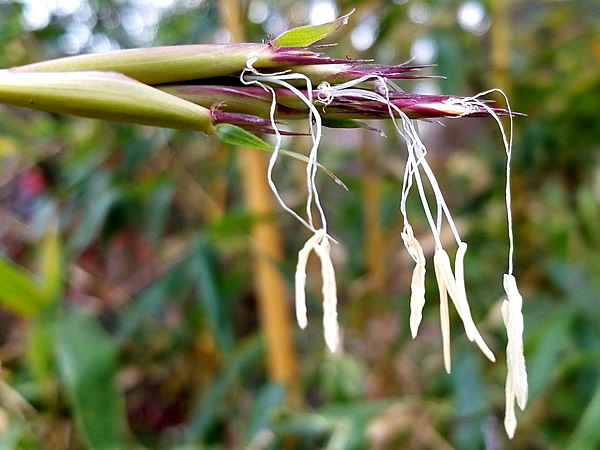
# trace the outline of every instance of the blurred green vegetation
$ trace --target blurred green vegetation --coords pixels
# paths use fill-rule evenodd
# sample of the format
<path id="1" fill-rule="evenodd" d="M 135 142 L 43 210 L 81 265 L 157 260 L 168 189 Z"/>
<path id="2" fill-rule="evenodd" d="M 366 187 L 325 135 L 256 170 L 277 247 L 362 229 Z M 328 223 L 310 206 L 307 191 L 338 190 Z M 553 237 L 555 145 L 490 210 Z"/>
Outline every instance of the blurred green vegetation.
<path id="1" fill-rule="evenodd" d="M 600 6 L 595 0 L 534 2 L 412 0 L 407 1 L 249 1 L 245 10 L 247 40 L 259 41 L 307 21 L 317 6 L 339 14 L 358 8 L 348 25 L 335 36 L 339 45 L 326 53 L 396 63 L 415 57 L 417 63 L 436 63 L 431 72 L 448 78 L 400 84 L 402 88 L 468 95 L 502 84 L 509 93 L 513 109 L 528 114 L 515 120 L 513 191 L 516 247 L 515 271 L 523 294 L 530 400 L 511 445 L 502 430 L 506 339 L 499 311 L 507 249 L 504 197 L 504 157 L 499 135 L 492 120 L 469 119 L 422 125 L 431 160 L 469 249 L 465 272 L 473 313 L 500 361 L 491 365 L 466 340 L 453 316 L 453 373 L 443 372 L 435 281 L 429 275 L 424 322 L 417 340 L 409 339 L 408 306 L 412 262 L 401 245 L 399 203 L 404 150 L 389 131 L 387 140 L 366 130 L 326 132 L 321 161 L 345 180 L 347 193 L 325 176 L 319 179 L 333 234 L 340 243 L 334 250 L 345 351 L 338 355 L 327 354 L 320 329 L 320 285 L 309 280 L 309 330 L 293 330 L 299 366 L 300 401 L 287 401 L 284 387 L 270 380 L 265 369 L 265 349 L 253 288 L 249 230 L 257 220 L 274 220 L 285 236 L 286 259 L 281 268 L 291 286 L 296 254 L 306 237 L 288 216 L 254 217 L 244 205 L 237 152 L 202 134 L 84 120 L 0 106 L 0 294 L 0 448 L 300 448 L 598 448 L 600 439 L 600 114 Z M 75 53 L 121 47 L 226 41 L 216 4 L 200 0 L 146 3 L 134 1 L 80 0 L 45 12 L 40 2 L 0 2 L 0 68 Z M 302 163 L 287 159 L 277 169 L 287 195 L 301 205 L 292 185 L 302 177 Z M 422 217 L 417 201 L 408 204 L 413 218 Z M 413 222 L 417 234 L 427 226 Z M 304 142 L 289 142 L 301 151 Z"/>

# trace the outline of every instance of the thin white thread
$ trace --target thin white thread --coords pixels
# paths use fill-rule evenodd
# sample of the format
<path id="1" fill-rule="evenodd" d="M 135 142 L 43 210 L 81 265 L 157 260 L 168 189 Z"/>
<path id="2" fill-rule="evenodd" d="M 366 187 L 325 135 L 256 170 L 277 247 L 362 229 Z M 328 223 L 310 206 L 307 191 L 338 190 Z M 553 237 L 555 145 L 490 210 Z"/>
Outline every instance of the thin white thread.
<path id="1" fill-rule="evenodd" d="M 291 73 L 287 71 L 276 74 L 264 74 L 256 70 L 253 66 L 255 58 L 249 57 L 247 61 L 247 68 L 243 70 L 240 79 L 243 84 L 255 84 L 270 92 L 272 96 L 270 115 L 271 124 L 276 133 L 276 146 L 270 160 L 268 174 L 269 185 L 283 208 L 311 230 L 314 234 L 299 252 L 295 278 L 296 302 L 296 315 L 299 326 L 304 329 L 307 325 L 307 316 L 305 294 L 306 270 L 307 261 L 311 251 L 315 251 L 321 262 L 323 284 L 322 288 L 323 298 L 323 323 L 325 342 L 332 353 L 339 349 L 339 326 L 337 320 L 337 291 L 334 268 L 331 260 L 329 240 L 336 241 L 327 234 L 327 222 L 320 200 L 316 185 L 317 157 L 322 131 L 322 121 L 319 113 L 313 103 L 313 95 L 312 84 L 309 78 L 302 74 Z M 306 172 L 308 193 L 306 207 L 308 221 L 304 220 L 300 215 L 287 206 L 279 194 L 272 178 L 272 172 L 281 144 L 281 136 L 274 117 L 276 108 L 276 93 L 274 89 L 263 83 L 274 83 L 289 90 L 306 104 L 309 110 L 309 127 L 312 140 L 312 147 L 309 155 Z M 301 80 L 305 81 L 307 89 L 306 95 L 285 80 Z M 320 216 L 322 228 L 316 229 L 313 222 L 312 209 L 313 201 Z"/>
<path id="2" fill-rule="evenodd" d="M 322 132 L 322 120 L 318 111 L 313 104 L 312 87 L 312 83 L 309 78 L 302 74 L 292 73 L 281 73 L 275 76 L 268 74 L 264 74 L 256 70 L 252 65 L 252 61 L 249 60 L 247 70 L 254 74 L 245 77 L 247 83 L 243 81 L 245 84 L 255 82 L 261 83 L 266 82 L 277 84 L 286 88 L 296 95 L 309 109 L 309 125 L 313 142 L 306 171 L 307 175 L 308 196 L 306 206 L 309 227 L 314 233 L 315 229 L 312 216 L 312 207 L 313 199 L 321 220 L 321 225 L 324 230 L 327 230 L 327 222 L 324 211 L 321 204 L 320 199 L 316 185 L 316 181 L 318 146 L 319 146 Z M 307 95 L 304 95 L 300 90 L 284 80 L 302 80 L 306 82 L 307 90 Z M 242 77 L 244 77 L 246 69 L 242 73 Z M 316 127 L 313 126 L 313 119 L 314 119 Z M 270 91 L 274 94 L 274 89 Z"/>
<path id="3" fill-rule="evenodd" d="M 509 242 L 508 273 L 504 276 L 503 283 L 507 298 L 502 304 L 501 310 L 508 337 L 507 350 L 507 373 L 505 391 L 505 413 L 504 426 L 509 438 L 513 438 L 517 425 L 517 421 L 515 413 L 515 400 L 521 409 L 525 409 L 528 393 L 528 384 L 525 360 L 523 349 L 523 328 L 522 297 L 518 290 L 513 274 L 513 265 L 514 243 L 511 203 L 510 170 L 513 136 L 513 124 L 512 111 L 506 94 L 501 89 L 493 89 L 466 99 L 452 99 L 451 102 L 459 103 L 466 106 L 473 105 L 483 108 L 494 118 L 500 129 L 507 156 L 505 196 L 507 212 L 508 236 Z M 489 106 L 477 99 L 492 92 L 498 92 L 503 96 L 506 103 L 510 124 L 508 140 L 501 120 Z"/>
<path id="4" fill-rule="evenodd" d="M 281 136 L 274 116 L 277 104 L 275 92 L 273 88 L 263 83 L 257 79 L 246 80 L 245 75 L 247 70 L 254 73 L 252 65 L 256 59 L 249 57 L 247 63 L 247 69 L 243 70 L 240 76 L 240 81 L 245 85 L 250 85 L 254 84 L 271 93 L 272 99 L 270 110 L 270 117 L 271 125 L 275 133 L 276 141 L 273 152 L 269 160 L 267 175 L 267 180 L 270 187 L 280 206 L 294 217 L 301 223 L 313 232 L 316 232 L 315 228 L 287 205 L 279 193 L 278 189 L 273 180 L 273 170 L 278 157 L 281 145 Z"/>
<path id="5" fill-rule="evenodd" d="M 468 339 L 476 343 L 481 350 L 491 361 L 495 361 L 495 357 L 479 333 L 471 316 L 464 283 L 464 256 L 467 246 L 461 240 L 433 172 L 425 159 L 426 151 L 413 123 L 404 112 L 390 101 L 388 85 L 382 77 L 370 75 L 334 87 L 325 82 L 320 84 L 318 88 L 317 100 L 327 105 L 337 96 L 352 96 L 376 101 L 387 105 L 390 117 L 397 131 L 405 140 L 408 151 L 408 157 L 404 175 L 402 190 L 401 209 L 404 219 L 404 226 L 402 237 L 406 248 L 417 265 L 413 274 L 413 280 L 418 292 L 413 292 L 415 302 L 413 307 L 411 295 L 411 333 L 416 334 L 420 320 L 420 311 L 424 303 L 423 281 L 424 269 L 418 266 L 421 261 L 418 252 L 418 242 L 414 237 L 406 213 L 406 200 L 414 178 L 436 245 L 434 260 L 440 295 L 440 307 L 444 354 L 444 362 L 446 370 L 450 371 L 450 340 L 447 298 L 449 294 L 463 323 Z M 449 259 L 441 244 L 441 235 L 442 221 L 445 215 L 458 245 L 458 249 L 455 262 L 455 269 L 453 274 Z M 419 167 L 423 168 L 434 193 L 437 208 L 435 222 L 432 215 L 419 172 Z M 379 82 L 385 97 L 377 93 L 354 88 L 358 83 L 373 79 Z M 473 112 L 476 107 L 472 103 L 462 105 L 466 111 Z M 397 124 L 394 112 L 402 119 L 402 128 Z M 507 144 L 507 154 L 511 153 Z M 479 102 L 474 99 L 470 102 Z"/>
<path id="6" fill-rule="evenodd" d="M 495 88 L 480 93 L 474 96 L 465 98 L 452 98 L 445 101 L 445 103 L 452 104 L 459 104 L 467 108 L 468 112 L 462 115 L 470 114 L 475 106 L 483 108 L 498 124 L 507 156 L 506 167 L 505 199 L 507 212 L 508 238 L 509 242 L 508 271 L 508 275 L 512 275 L 513 271 L 514 238 L 513 231 L 513 224 L 511 202 L 511 185 L 510 181 L 511 175 L 511 165 L 513 134 L 513 118 L 511 106 L 507 96 L 503 90 Z M 478 99 L 493 92 L 496 92 L 502 95 L 505 101 L 508 113 L 509 121 L 509 136 L 507 137 L 502 123 L 497 113 L 485 103 Z"/>
<path id="7" fill-rule="evenodd" d="M 317 99 L 326 105 L 330 103 L 337 96 L 353 96 L 375 101 L 387 105 L 392 122 L 396 130 L 405 140 L 409 155 L 407 163 L 412 167 L 406 174 L 414 176 L 428 222 L 432 231 L 437 248 L 442 248 L 441 240 L 437 225 L 434 220 L 425 195 L 424 189 L 418 168 L 422 167 L 429 181 L 435 196 L 438 209 L 443 211 L 458 245 L 462 242 L 436 179 L 425 158 L 426 149 L 419 137 L 413 123 L 404 112 L 390 101 L 387 80 L 383 77 L 376 75 L 366 75 L 355 80 L 333 86 L 326 82 L 321 83 L 318 87 Z M 358 89 L 352 87 L 364 82 L 373 80 L 379 81 L 386 97 L 374 92 Z M 403 194 L 401 202 L 401 209 L 405 218 L 406 209 L 402 207 L 405 202 L 408 191 L 404 191 L 405 187 L 410 188 L 412 182 L 403 185 Z M 398 126 L 394 112 L 398 114 L 402 121 L 402 129 Z"/>

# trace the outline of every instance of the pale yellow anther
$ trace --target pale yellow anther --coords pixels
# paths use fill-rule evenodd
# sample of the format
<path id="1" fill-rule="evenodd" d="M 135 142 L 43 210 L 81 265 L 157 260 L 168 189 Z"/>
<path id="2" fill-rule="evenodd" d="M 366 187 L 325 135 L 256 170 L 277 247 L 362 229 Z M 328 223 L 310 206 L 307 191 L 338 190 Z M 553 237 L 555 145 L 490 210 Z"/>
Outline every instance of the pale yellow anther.
<path id="1" fill-rule="evenodd" d="M 305 295 L 306 271 L 307 262 L 311 252 L 322 239 L 325 234 L 324 230 L 320 229 L 310 238 L 309 238 L 298 254 L 298 260 L 295 275 L 295 302 L 296 316 L 299 327 L 303 329 L 307 326 L 307 311 Z"/>
<path id="2" fill-rule="evenodd" d="M 305 294 L 306 272 L 307 262 L 311 252 L 314 250 L 321 262 L 323 305 L 323 319 L 324 337 L 327 345 L 331 352 L 335 352 L 339 347 L 339 327 L 337 317 L 337 291 L 334 267 L 331 259 L 329 238 L 324 230 L 320 229 L 308 240 L 299 252 L 295 276 L 296 312 L 296 316 L 299 326 L 304 329 L 308 324 Z"/>
<path id="3" fill-rule="evenodd" d="M 463 323 L 467 337 L 470 341 L 475 342 L 486 357 L 492 361 L 496 361 L 493 353 L 486 344 L 478 330 L 472 318 L 466 294 L 464 278 L 464 258 L 467 247 L 466 243 L 463 242 L 459 244 L 455 261 L 455 270 L 453 275 L 449 258 L 445 250 L 441 249 L 437 250 L 434 256 L 434 264 L 436 276 L 440 293 L 440 308 L 444 356 L 446 370 L 449 371 L 449 364 L 447 361 L 449 358 L 449 322 L 447 308 L 447 296 L 449 295 Z"/>
<path id="4" fill-rule="evenodd" d="M 411 282 L 410 317 L 410 326 L 412 338 L 415 338 L 418 332 L 418 329 L 422 319 L 422 313 L 425 303 L 425 285 L 426 263 L 424 254 L 421 246 L 415 237 L 411 226 L 406 222 L 405 230 L 401 235 L 405 246 L 415 263 Z"/>
<path id="5" fill-rule="evenodd" d="M 528 385 L 523 346 L 523 332 L 522 297 L 519 292 L 513 275 L 505 274 L 503 282 L 507 298 L 502 305 L 502 313 L 507 332 L 508 341 L 507 348 L 507 376 L 505 389 L 506 399 L 506 407 L 504 424 L 508 437 L 513 438 L 516 428 L 515 401 L 522 410 L 526 407 L 528 392 Z"/>
<path id="6" fill-rule="evenodd" d="M 434 266 L 440 298 L 440 319 L 442 339 L 444 364 L 446 372 L 450 373 L 451 369 L 450 334 L 450 325 L 448 303 L 448 281 L 447 272 L 444 261 L 448 258 L 446 252 L 442 249 L 435 251 L 434 258 Z"/>
<path id="7" fill-rule="evenodd" d="M 328 347 L 331 352 L 336 352 L 339 347 L 339 327 L 337 317 L 337 289 L 334 269 L 330 254 L 330 246 L 328 237 L 324 236 L 320 244 L 315 246 L 315 250 L 321 261 L 321 268 L 323 283 L 322 289 L 323 297 L 323 325 L 325 341 Z"/>
<path id="8" fill-rule="evenodd" d="M 472 318 L 467 298 L 464 277 L 464 258 L 467 248 L 466 242 L 461 242 L 458 247 L 455 262 L 456 296 L 455 304 L 458 305 L 457 310 L 463 322 L 467 338 L 472 342 L 474 341 L 487 358 L 495 363 L 495 357 L 493 353 L 489 348 L 480 334 Z"/>
<path id="9" fill-rule="evenodd" d="M 451 98 L 445 101 L 436 103 L 428 103 L 425 105 L 429 108 L 435 109 L 443 112 L 448 115 L 453 116 L 461 116 L 469 114 L 473 112 L 474 107 L 463 102 L 458 101 L 458 99 Z"/>

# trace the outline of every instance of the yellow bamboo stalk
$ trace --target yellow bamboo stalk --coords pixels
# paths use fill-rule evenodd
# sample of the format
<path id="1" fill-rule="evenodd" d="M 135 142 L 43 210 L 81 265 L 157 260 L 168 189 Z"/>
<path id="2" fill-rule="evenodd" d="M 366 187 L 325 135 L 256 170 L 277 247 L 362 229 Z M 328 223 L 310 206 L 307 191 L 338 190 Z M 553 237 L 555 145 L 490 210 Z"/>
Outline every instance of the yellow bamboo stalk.
<path id="1" fill-rule="evenodd" d="M 386 280 L 384 234 L 382 229 L 380 208 L 381 194 L 380 178 L 377 173 L 377 160 L 376 151 L 371 140 L 367 134 L 369 130 L 362 130 L 362 142 L 359 151 L 359 155 L 362 168 L 362 207 L 365 230 L 365 245 L 364 249 L 367 267 L 367 280 L 370 292 L 376 294 L 384 293 Z"/>
<path id="2" fill-rule="evenodd" d="M 491 61 L 493 81 L 493 85 L 502 89 L 510 99 L 511 96 L 511 86 L 509 74 L 511 51 L 510 35 L 511 36 L 508 20 L 508 0 L 493 0 L 490 2 L 491 24 Z"/>
<path id="3" fill-rule="evenodd" d="M 282 241 L 279 231 L 272 221 L 262 221 L 253 227 L 251 235 L 254 256 L 256 260 L 254 267 L 255 287 L 261 322 L 267 346 L 267 365 L 269 376 L 273 381 L 280 382 L 289 387 L 291 393 L 296 393 L 298 388 L 297 365 L 291 334 L 291 322 L 288 307 L 289 296 L 285 281 L 275 265 L 282 260 Z M 258 217 L 268 217 L 274 213 L 274 200 L 266 179 L 267 161 L 264 153 L 254 149 L 244 148 L 240 153 L 242 176 L 247 205 L 252 214 Z M 220 2 L 222 22 L 229 32 L 233 41 L 240 42 L 244 39 L 243 27 L 238 0 L 224 0 Z"/>

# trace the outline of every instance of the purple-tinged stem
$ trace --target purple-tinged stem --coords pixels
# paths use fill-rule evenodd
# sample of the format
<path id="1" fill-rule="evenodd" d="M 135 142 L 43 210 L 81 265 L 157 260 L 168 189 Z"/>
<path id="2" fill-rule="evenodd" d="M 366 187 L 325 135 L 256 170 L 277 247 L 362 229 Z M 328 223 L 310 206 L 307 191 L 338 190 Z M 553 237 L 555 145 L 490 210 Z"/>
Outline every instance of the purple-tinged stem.
<path id="1" fill-rule="evenodd" d="M 158 87 L 163 91 L 208 108 L 218 107 L 220 111 L 227 113 L 245 114 L 268 119 L 272 100 L 271 94 L 260 87 L 241 86 L 168 85 Z M 460 101 L 467 102 L 469 98 L 446 95 L 415 94 L 403 92 L 389 92 L 389 100 L 411 118 L 419 119 L 453 117 L 483 117 L 490 115 L 482 106 L 470 105 L 466 106 Z M 372 100 L 367 100 L 355 94 L 337 96 L 326 106 L 317 100 L 317 91 L 314 91 L 315 103 L 324 118 L 363 119 L 389 119 L 389 110 L 387 104 Z M 275 88 L 277 103 L 276 116 L 283 119 L 303 119 L 307 117 L 308 111 L 307 107 L 297 96 L 287 89 Z M 500 108 L 492 108 L 497 115 L 508 115 L 508 111 Z M 301 91 L 306 95 L 307 91 Z"/>

